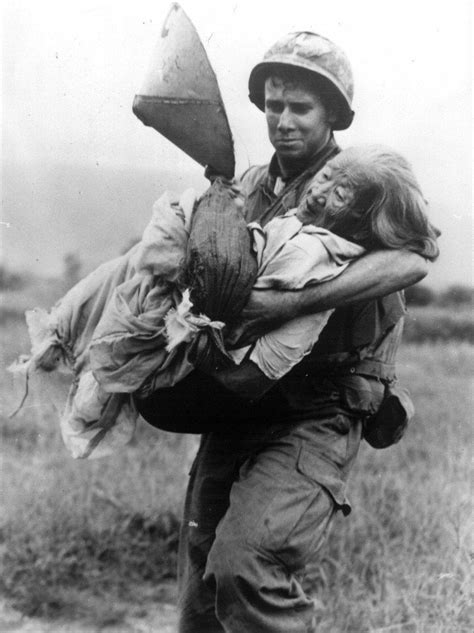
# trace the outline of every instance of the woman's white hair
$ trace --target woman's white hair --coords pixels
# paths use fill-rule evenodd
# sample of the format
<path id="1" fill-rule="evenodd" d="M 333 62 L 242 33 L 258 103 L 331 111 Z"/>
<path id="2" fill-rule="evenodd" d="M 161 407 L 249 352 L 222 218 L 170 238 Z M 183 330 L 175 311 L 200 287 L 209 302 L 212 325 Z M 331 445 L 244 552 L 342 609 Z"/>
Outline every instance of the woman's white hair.
<path id="1" fill-rule="evenodd" d="M 328 163 L 335 174 L 340 175 L 356 190 L 355 211 L 348 238 L 360 243 L 368 248 L 409 249 L 432 261 L 438 257 L 439 251 L 436 240 L 440 233 L 429 221 L 427 215 L 428 206 L 409 163 L 403 156 L 391 149 L 380 145 L 362 145 L 345 149 Z"/>

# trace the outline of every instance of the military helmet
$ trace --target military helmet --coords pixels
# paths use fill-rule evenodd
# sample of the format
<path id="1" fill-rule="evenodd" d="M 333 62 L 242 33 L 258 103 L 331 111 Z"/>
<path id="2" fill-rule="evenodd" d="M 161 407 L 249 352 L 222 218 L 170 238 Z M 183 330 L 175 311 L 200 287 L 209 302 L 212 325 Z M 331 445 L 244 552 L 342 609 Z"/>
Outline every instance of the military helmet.
<path id="1" fill-rule="evenodd" d="M 303 69 L 317 76 L 324 85 L 322 89 L 335 107 L 336 117 L 333 129 L 340 130 L 348 128 L 352 121 L 354 114 L 351 108 L 354 89 L 352 70 L 346 54 L 330 40 L 313 32 L 304 31 L 290 33 L 279 40 L 270 48 L 264 56 L 263 61 L 255 66 L 251 72 L 249 79 L 249 99 L 263 112 L 265 108 L 264 88 L 266 79 L 273 73 L 284 67 Z"/>

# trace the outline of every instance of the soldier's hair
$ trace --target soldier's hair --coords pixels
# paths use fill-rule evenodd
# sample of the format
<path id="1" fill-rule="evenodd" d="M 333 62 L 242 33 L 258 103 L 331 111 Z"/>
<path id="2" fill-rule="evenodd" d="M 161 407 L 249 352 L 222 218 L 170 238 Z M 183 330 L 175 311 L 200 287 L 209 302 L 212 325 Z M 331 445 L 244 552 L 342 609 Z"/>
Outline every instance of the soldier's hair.
<path id="1" fill-rule="evenodd" d="M 328 163 L 336 177 L 340 177 L 354 188 L 356 197 L 349 213 L 330 229 L 369 249 L 382 248 L 411 250 L 432 261 L 438 257 L 439 251 L 436 239 L 441 233 L 429 220 L 427 216 L 428 205 L 408 161 L 398 153 L 389 148 L 378 145 L 349 147 L 331 159 Z"/>
<path id="2" fill-rule="evenodd" d="M 280 81 L 287 89 L 302 88 L 308 90 L 319 98 L 329 118 L 337 119 L 338 113 L 341 106 L 341 97 L 329 80 L 311 71 L 302 68 L 281 66 L 266 77 L 272 86 L 277 87 Z"/>

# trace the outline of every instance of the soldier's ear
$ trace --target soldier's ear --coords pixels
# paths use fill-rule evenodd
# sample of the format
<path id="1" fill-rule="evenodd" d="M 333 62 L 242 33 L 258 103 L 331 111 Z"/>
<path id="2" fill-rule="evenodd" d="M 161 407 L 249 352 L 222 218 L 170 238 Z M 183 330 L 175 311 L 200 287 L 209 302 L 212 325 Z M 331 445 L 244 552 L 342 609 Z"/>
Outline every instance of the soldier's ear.
<path id="1" fill-rule="evenodd" d="M 329 109 L 327 115 L 327 119 L 329 124 L 330 123 L 332 127 L 336 122 L 338 118 L 337 112 L 333 109 Z"/>

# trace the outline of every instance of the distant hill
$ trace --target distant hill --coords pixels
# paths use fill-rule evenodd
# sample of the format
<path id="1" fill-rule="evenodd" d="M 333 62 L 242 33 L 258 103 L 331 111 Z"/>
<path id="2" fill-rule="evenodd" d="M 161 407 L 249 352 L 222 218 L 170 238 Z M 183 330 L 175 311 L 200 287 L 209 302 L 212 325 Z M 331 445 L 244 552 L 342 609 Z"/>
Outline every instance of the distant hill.
<path id="1" fill-rule="evenodd" d="M 86 271 L 123 251 L 134 239 L 140 236 L 150 216 L 152 204 L 165 189 L 178 193 L 191 186 L 200 191 L 205 190 L 206 182 L 199 167 L 188 173 L 178 173 L 166 168 L 158 172 L 101 166 L 103 165 L 39 164 L 8 164 L 3 167 L 2 264 L 13 270 L 34 270 L 40 274 L 54 275 L 60 273 L 63 267 L 63 257 L 68 253 L 77 253 Z"/>
<path id="2" fill-rule="evenodd" d="M 53 276 L 63 272 L 63 256 L 69 253 L 78 254 L 82 264 L 81 273 L 87 272 L 101 262 L 114 257 L 140 236 L 150 216 L 152 204 L 166 188 L 178 194 L 191 186 L 201 193 L 208 184 L 202 175 L 203 171 L 196 163 L 195 169 L 177 171 L 166 165 L 158 172 L 140 169 L 111 167 L 100 164 L 81 165 L 45 162 L 22 164 L 7 164 L 3 166 L 2 188 L 1 264 L 13 270 L 34 271 L 41 275 Z M 449 210 L 436 200 L 430 211 L 432 219 L 443 231 L 440 241 L 441 257 L 429 270 L 428 284 L 440 288 L 457 283 L 472 286 L 472 268 L 467 264 L 471 259 L 471 230 L 458 222 Z"/>

